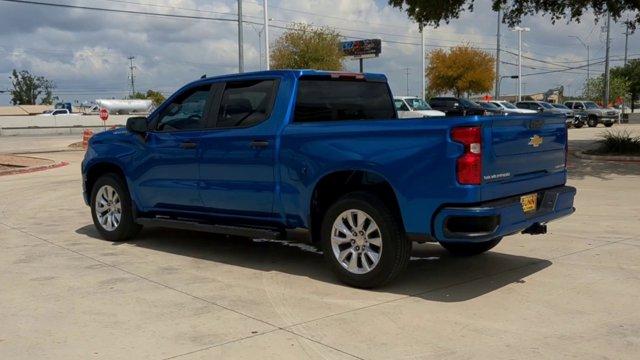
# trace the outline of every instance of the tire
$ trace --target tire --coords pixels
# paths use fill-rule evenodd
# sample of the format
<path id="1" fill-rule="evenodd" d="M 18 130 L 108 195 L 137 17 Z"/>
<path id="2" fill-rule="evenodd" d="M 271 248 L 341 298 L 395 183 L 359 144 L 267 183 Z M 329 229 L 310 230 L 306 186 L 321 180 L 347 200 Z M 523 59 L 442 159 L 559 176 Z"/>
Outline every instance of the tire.
<path id="1" fill-rule="evenodd" d="M 458 256 L 471 256 L 480 254 L 485 252 L 493 248 L 500 243 L 503 237 L 499 237 L 488 241 L 482 242 L 465 242 L 467 243 L 451 242 L 447 243 L 442 241 L 441 245 L 446 249 L 453 255 Z"/>
<path id="2" fill-rule="evenodd" d="M 583 127 L 584 125 L 584 123 L 580 121 L 581 122 L 575 122 L 573 125 L 574 128 L 578 129 Z"/>
<path id="3" fill-rule="evenodd" d="M 127 240 L 134 237 L 141 230 L 142 226 L 136 223 L 134 217 L 131 205 L 132 203 L 129 193 L 120 176 L 110 173 L 101 176 L 93 185 L 91 193 L 91 211 L 94 225 L 102 237 L 107 240 L 115 242 L 119 242 Z M 98 208 L 105 210 L 100 212 Z"/>
<path id="4" fill-rule="evenodd" d="M 587 120 L 587 123 L 588 127 L 597 127 L 598 123 L 598 119 L 594 116 L 590 116 Z"/>
<path id="5" fill-rule="evenodd" d="M 608 128 L 613 126 L 613 122 L 605 122 L 604 125 L 605 127 L 609 127 Z"/>
<path id="6" fill-rule="evenodd" d="M 348 285 L 360 288 L 372 288 L 386 284 L 398 276 L 406 267 L 409 261 L 412 244 L 407 238 L 398 219 L 382 200 L 373 194 L 365 192 L 355 192 L 346 195 L 334 203 L 327 211 L 324 216 L 321 228 L 321 243 L 325 259 L 340 280 Z M 351 222 L 347 219 L 351 214 Z"/>

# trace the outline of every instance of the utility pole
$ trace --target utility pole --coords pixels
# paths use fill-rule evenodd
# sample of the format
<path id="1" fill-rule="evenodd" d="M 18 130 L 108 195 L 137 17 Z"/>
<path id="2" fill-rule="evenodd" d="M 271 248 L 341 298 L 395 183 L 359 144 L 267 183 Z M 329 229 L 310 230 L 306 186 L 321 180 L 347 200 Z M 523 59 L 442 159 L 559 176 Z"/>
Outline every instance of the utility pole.
<path id="1" fill-rule="evenodd" d="M 426 88 L 426 73 L 425 67 L 426 69 L 425 56 L 426 56 L 425 51 L 425 44 L 424 27 L 422 26 L 420 27 L 421 39 L 421 96 L 418 98 L 425 100 Z"/>
<path id="2" fill-rule="evenodd" d="M 629 29 L 629 24 L 627 21 L 626 26 L 626 30 L 624 34 L 625 36 L 625 42 L 624 61 L 624 66 L 628 65 L 627 64 L 628 54 L 628 38 L 630 34 Z"/>
<path id="3" fill-rule="evenodd" d="M 243 42 L 243 25 L 242 4 L 242 0 L 237 0 L 238 8 L 238 44 L 239 66 L 239 73 L 244 73 L 244 65 Z"/>
<path id="4" fill-rule="evenodd" d="M 522 91 L 522 65 L 521 67 L 522 59 L 522 31 L 527 32 L 531 29 L 527 27 L 521 27 L 518 26 L 512 29 L 512 31 L 518 31 L 518 78 L 517 101 L 521 101 Z"/>
<path id="5" fill-rule="evenodd" d="M 130 56 L 129 55 L 128 60 L 130 60 L 130 75 L 132 94 L 131 92 L 132 98 L 135 94 L 135 79 L 134 72 L 135 66 L 133 65 L 133 61 L 135 58 L 134 56 Z"/>
<path id="6" fill-rule="evenodd" d="M 404 68 L 406 75 L 406 96 L 409 96 L 409 70 L 411 70 L 407 67 L 408 68 Z"/>
<path id="7" fill-rule="evenodd" d="M 568 37 L 575 38 L 586 48 L 587 52 L 587 75 L 586 90 L 587 94 L 589 94 L 590 80 L 590 46 L 583 41 L 579 36 L 570 36 Z"/>
<path id="8" fill-rule="evenodd" d="M 610 71 L 609 67 L 610 55 L 610 12 L 607 13 L 606 36 L 606 44 L 605 67 L 605 90 L 604 94 L 603 103 L 604 108 L 607 108 L 609 103 L 610 89 Z"/>
<path id="9" fill-rule="evenodd" d="M 495 76 L 495 85 L 494 98 L 498 101 L 500 94 L 500 65 L 501 45 L 500 41 L 501 33 L 501 9 L 498 10 L 497 23 L 496 46 L 497 50 L 496 53 Z"/>
<path id="10" fill-rule="evenodd" d="M 269 37 L 269 20 L 270 20 L 268 16 L 268 0 L 263 0 L 263 5 L 264 25 L 265 41 L 264 45 L 265 49 L 266 67 L 266 70 L 270 70 L 270 60 Z"/>

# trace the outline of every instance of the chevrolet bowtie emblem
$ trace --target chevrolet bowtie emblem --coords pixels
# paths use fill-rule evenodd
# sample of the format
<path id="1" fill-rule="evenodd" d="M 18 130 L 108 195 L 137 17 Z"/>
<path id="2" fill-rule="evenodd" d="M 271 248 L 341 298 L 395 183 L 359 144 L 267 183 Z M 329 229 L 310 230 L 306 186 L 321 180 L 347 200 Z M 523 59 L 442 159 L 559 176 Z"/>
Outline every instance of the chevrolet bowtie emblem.
<path id="1" fill-rule="evenodd" d="M 535 136 L 531 137 L 529 142 L 528 145 L 538 148 L 543 142 L 543 137 L 537 135 L 533 135 Z"/>

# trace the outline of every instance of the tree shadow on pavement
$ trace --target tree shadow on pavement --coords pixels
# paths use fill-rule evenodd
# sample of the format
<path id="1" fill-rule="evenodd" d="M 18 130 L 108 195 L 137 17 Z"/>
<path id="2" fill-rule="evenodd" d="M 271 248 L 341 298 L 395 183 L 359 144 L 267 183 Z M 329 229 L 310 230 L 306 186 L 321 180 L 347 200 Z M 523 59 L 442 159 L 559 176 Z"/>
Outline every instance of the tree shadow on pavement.
<path id="1" fill-rule="evenodd" d="M 569 140 L 569 147 L 571 154 L 568 159 L 568 177 L 572 180 L 580 180 L 589 177 L 594 177 L 603 180 L 612 180 L 611 175 L 640 175 L 640 163 L 591 160 L 582 159 L 574 156 L 572 152 L 577 151 L 582 151 L 588 149 L 593 148 L 594 140 Z"/>
<path id="2" fill-rule="evenodd" d="M 473 257 L 453 257 L 437 244 L 414 244 L 411 261 L 406 272 L 391 284 L 373 291 L 415 296 L 428 300 L 444 302 L 457 302 L 472 299 L 513 283 L 523 283 L 525 278 L 551 265 L 549 260 L 506 254 L 494 251 Z M 157 228 L 145 228 L 136 239 L 126 243 L 142 248 L 219 263 L 243 267 L 266 272 L 278 272 L 307 277 L 320 281 L 333 284 L 339 283 L 326 265 L 321 252 L 311 245 L 282 241 L 251 239 L 180 230 Z M 92 225 L 88 225 L 75 230 L 80 234 L 104 241 Z"/>

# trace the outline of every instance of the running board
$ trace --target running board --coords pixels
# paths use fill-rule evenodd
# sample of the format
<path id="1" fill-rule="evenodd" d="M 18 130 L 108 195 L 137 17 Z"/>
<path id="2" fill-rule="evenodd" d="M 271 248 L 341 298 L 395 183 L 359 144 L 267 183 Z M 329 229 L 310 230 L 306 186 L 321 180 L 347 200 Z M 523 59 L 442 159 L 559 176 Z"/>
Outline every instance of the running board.
<path id="1" fill-rule="evenodd" d="M 281 239 L 282 235 L 281 232 L 270 229 L 248 227 L 221 225 L 216 225 L 191 221 L 160 218 L 137 218 L 136 223 L 145 226 L 165 227 L 170 228 L 206 232 L 228 235 L 254 238 L 269 239 Z"/>

